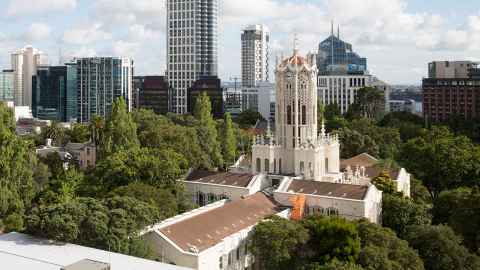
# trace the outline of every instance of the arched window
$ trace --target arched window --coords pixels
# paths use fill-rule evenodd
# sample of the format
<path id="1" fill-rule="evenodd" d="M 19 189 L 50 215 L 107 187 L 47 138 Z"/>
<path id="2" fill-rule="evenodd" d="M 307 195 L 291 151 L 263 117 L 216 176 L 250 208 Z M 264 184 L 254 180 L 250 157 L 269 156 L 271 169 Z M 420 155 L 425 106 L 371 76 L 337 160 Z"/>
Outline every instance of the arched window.
<path id="1" fill-rule="evenodd" d="M 277 172 L 277 164 L 276 159 L 274 159 L 274 163 L 273 166 L 274 164 L 273 173 L 275 173 Z"/>
<path id="2" fill-rule="evenodd" d="M 304 162 L 302 161 L 300 161 L 300 173 L 303 174 L 304 174 L 305 168 Z"/>
<path id="3" fill-rule="evenodd" d="M 288 105 L 287 108 L 287 124 L 290 125 L 292 124 L 292 116 L 291 105 Z"/>
<path id="4" fill-rule="evenodd" d="M 261 171 L 261 160 L 262 159 L 258 158 L 256 160 L 256 170 L 259 174 Z"/>
<path id="5" fill-rule="evenodd" d="M 282 160 L 280 157 L 279 162 L 279 174 L 283 173 L 282 172 Z"/>
<path id="6" fill-rule="evenodd" d="M 304 105 L 302 105 L 302 125 L 306 125 L 306 106 Z"/>
<path id="7" fill-rule="evenodd" d="M 325 173 L 328 173 L 329 171 L 329 163 L 328 165 L 329 161 L 328 158 L 325 158 Z"/>
<path id="8" fill-rule="evenodd" d="M 265 159 L 264 162 L 264 170 L 267 174 L 269 171 L 269 159 Z"/>

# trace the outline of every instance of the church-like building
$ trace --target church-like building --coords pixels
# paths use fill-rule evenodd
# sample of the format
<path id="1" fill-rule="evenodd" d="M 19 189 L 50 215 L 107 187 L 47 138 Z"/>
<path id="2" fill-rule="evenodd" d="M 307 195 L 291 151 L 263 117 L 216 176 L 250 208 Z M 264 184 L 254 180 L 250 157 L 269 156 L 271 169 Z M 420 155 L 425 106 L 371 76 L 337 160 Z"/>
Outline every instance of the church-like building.
<path id="1" fill-rule="evenodd" d="M 191 171 L 185 179 L 180 181 L 192 198 L 192 202 L 201 207 L 171 218 L 147 228 L 142 234 L 150 244 L 157 260 L 200 270 L 213 270 L 258 269 L 257 262 L 248 249 L 249 238 L 256 224 L 273 215 L 298 220 L 308 215 L 317 215 L 340 216 L 349 220 L 366 219 L 374 223 L 381 223 L 382 201 L 382 192 L 371 183 L 371 179 L 383 170 L 375 158 L 367 154 L 362 154 L 347 160 L 340 160 L 340 140 L 334 135 L 327 134 L 323 124 L 318 131 L 317 94 L 317 67 L 314 56 L 301 57 L 295 49 L 293 55 L 276 65 L 276 111 L 275 132 L 268 126 L 266 133 L 255 137 L 251 156 L 243 156 L 226 172 Z M 398 190 L 409 196 L 410 191 L 410 175 L 402 169 L 390 172 Z"/>
<path id="2" fill-rule="evenodd" d="M 276 108 L 275 135 L 268 130 L 266 136 L 257 136 L 252 148 L 252 173 L 258 173 L 299 176 L 304 180 L 326 181 L 333 182 L 341 179 L 340 164 L 339 139 L 334 135 L 326 134 L 324 124 L 319 131 L 318 127 L 317 92 L 317 69 L 315 57 L 311 54 L 305 58 L 299 55 L 297 49 L 292 56 L 282 61 L 275 70 L 277 91 L 276 96 Z"/>

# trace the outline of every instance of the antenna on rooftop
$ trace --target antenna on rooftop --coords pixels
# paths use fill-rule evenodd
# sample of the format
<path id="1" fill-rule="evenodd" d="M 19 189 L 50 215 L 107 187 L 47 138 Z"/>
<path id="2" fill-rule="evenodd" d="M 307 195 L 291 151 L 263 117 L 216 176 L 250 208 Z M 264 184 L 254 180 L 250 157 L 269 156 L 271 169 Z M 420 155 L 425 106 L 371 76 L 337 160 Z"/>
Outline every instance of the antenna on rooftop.
<path id="1" fill-rule="evenodd" d="M 294 49 L 294 53 L 295 55 L 298 54 L 298 36 L 296 32 L 294 35 L 294 45 L 293 43 Z"/>

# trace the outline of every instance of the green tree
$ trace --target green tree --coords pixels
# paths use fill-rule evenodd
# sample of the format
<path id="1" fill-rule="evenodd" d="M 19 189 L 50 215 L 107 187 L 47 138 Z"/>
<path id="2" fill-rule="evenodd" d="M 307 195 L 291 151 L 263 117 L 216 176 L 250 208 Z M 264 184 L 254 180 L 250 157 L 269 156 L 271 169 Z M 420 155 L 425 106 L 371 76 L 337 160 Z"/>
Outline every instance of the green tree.
<path id="1" fill-rule="evenodd" d="M 89 126 L 81 123 L 75 123 L 70 130 L 67 130 L 66 132 L 70 142 L 75 143 L 83 143 L 88 141 L 91 137 L 90 130 Z"/>
<path id="2" fill-rule="evenodd" d="M 241 128 L 251 128 L 260 120 L 265 120 L 262 115 L 258 112 L 257 112 L 250 110 L 246 110 L 242 112 L 236 117 L 235 122 L 238 123 Z"/>
<path id="3" fill-rule="evenodd" d="M 107 192 L 118 187 L 127 185 L 133 182 L 142 182 L 150 185 L 162 187 L 172 187 L 176 185 L 176 180 L 180 179 L 186 172 L 187 168 L 187 162 L 183 156 L 170 149 L 131 148 L 127 150 L 120 150 L 100 161 L 95 168 L 95 174 L 104 186 Z"/>
<path id="4" fill-rule="evenodd" d="M 96 148 L 97 147 L 101 146 L 104 139 L 105 124 L 105 120 L 101 117 L 97 115 L 94 115 L 91 120 L 89 124 L 89 127 L 91 131 L 92 139 L 95 144 Z"/>
<path id="5" fill-rule="evenodd" d="M 380 117 L 385 110 L 385 99 L 384 92 L 380 90 L 373 87 L 363 87 L 358 90 L 354 102 L 350 107 L 348 114 L 352 117 L 363 117 L 371 119 L 375 119 Z"/>
<path id="6" fill-rule="evenodd" d="M 427 225 L 431 223 L 431 218 L 427 206 L 423 204 L 416 204 L 412 199 L 396 195 L 384 194 L 383 198 L 382 213 L 382 223 L 384 227 L 388 227 L 395 231 L 400 238 L 404 239 L 408 231 L 408 227 L 414 225 Z"/>
<path id="7" fill-rule="evenodd" d="M 451 190 L 442 192 L 435 201 L 433 209 L 433 222 L 436 224 L 447 224 L 463 237 L 466 246 L 473 252 L 480 251 L 480 192 L 478 188 L 471 189 L 469 188 L 458 188 L 460 189 Z"/>
<path id="8" fill-rule="evenodd" d="M 427 188 L 423 185 L 422 181 L 419 180 L 412 176 L 411 177 L 411 196 L 413 200 L 417 203 L 424 204 L 431 204 L 432 200 Z"/>
<path id="9" fill-rule="evenodd" d="M 140 146 L 137 136 L 137 128 L 135 123 L 132 118 L 131 114 L 128 113 L 126 104 L 123 98 L 117 98 L 112 105 L 112 112 L 106 123 L 101 149 L 103 156 L 107 156 L 118 151 L 127 149 L 136 148 Z"/>
<path id="10" fill-rule="evenodd" d="M 135 182 L 126 186 L 120 187 L 112 191 L 109 196 L 114 197 L 112 196 L 128 197 L 135 198 L 139 200 L 154 206 L 158 208 L 162 216 L 166 218 L 171 217 L 177 214 L 179 209 L 177 199 L 171 190 L 166 189 L 137 182 Z"/>
<path id="11" fill-rule="evenodd" d="M 43 128 L 41 136 L 43 139 L 44 144 L 47 138 L 48 139 L 52 139 L 52 143 L 57 146 L 63 146 L 66 142 L 67 141 L 66 134 L 66 130 L 62 127 L 60 126 L 59 122 L 55 121 L 52 121 L 50 125 L 44 128 Z"/>
<path id="12" fill-rule="evenodd" d="M 294 269 L 298 259 L 298 250 L 308 239 L 308 231 L 299 223 L 285 219 L 273 215 L 271 218 L 262 222 L 255 226 L 251 240 L 251 251 L 259 261 L 261 269 L 270 270 Z"/>
<path id="13" fill-rule="evenodd" d="M 335 131 L 334 133 L 338 135 L 341 141 L 340 148 L 342 158 L 350 158 L 359 154 L 364 153 L 368 153 L 373 156 L 379 156 L 379 147 L 371 137 L 367 135 L 363 135 L 356 131 L 346 127 Z"/>
<path id="14" fill-rule="evenodd" d="M 223 159 L 225 163 L 225 167 L 231 165 L 235 162 L 237 143 L 237 139 L 235 135 L 232 120 L 230 114 L 226 112 L 221 130 L 221 142 Z"/>
<path id="15" fill-rule="evenodd" d="M 392 194 L 396 193 L 397 187 L 396 189 L 396 184 L 390 176 L 388 172 L 388 171 L 383 170 L 380 174 L 372 179 L 371 183 L 375 185 L 377 189 L 378 189 L 385 193 Z"/>
<path id="16" fill-rule="evenodd" d="M 355 263 L 360 250 L 360 239 L 355 225 L 342 218 L 336 217 L 311 216 L 301 221 L 303 225 L 308 231 L 310 237 L 305 246 L 305 250 L 302 251 L 304 257 L 307 262 L 312 263 L 316 262 L 322 264 L 327 263 L 333 260 L 336 260 Z"/>
<path id="17" fill-rule="evenodd" d="M 478 179 L 478 171 L 480 171 L 480 152 L 477 147 L 465 136 L 456 136 L 446 128 L 442 127 L 434 127 L 424 136 L 413 139 L 404 144 L 401 150 L 400 160 L 407 170 L 423 181 L 433 199 L 436 199 L 441 191 L 463 185 L 470 184 L 471 178 Z"/>
<path id="18" fill-rule="evenodd" d="M 218 135 L 215 122 L 212 116 L 211 111 L 211 103 L 207 94 L 204 92 L 199 95 L 195 104 L 194 115 L 198 122 L 196 127 L 200 145 L 203 150 L 210 159 L 211 160 L 210 164 L 215 167 L 220 167 L 223 163 L 221 152 L 221 147 L 218 139 Z"/>
<path id="19" fill-rule="evenodd" d="M 365 269 L 363 268 L 359 265 L 353 263 L 347 262 L 343 262 L 336 260 L 334 260 L 328 264 L 320 265 L 317 263 L 312 264 L 307 266 L 301 269 L 310 270 L 361 270 Z"/>
<path id="20" fill-rule="evenodd" d="M 442 225 L 437 226 L 425 225 L 419 226 L 412 226 L 409 230 L 406 238 L 410 245 L 417 250 L 425 265 L 425 269 L 430 270 L 439 270 L 462 269 L 469 270 L 480 269 L 480 264 L 478 256 L 470 254 L 466 248 L 462 246 L 462 241 L 461 237 L 457 236 L 450 227 Z"/>
<path id="21" fill-rule="evenodd" d="M 377 225 L 364 220 L 357 222 L 357 228 L 361 241 L 361 249 L 357 263 L 361 265 L 364 269 L 371 270 L 424 270 L 424 265 L 417 252 L 409 246 L 407 241 L 399 239 L 392 230 Z"/>
<path id="22" fill-rule="evenodd" d="M 12 111 L 5 106 L 4 103 L 0 103 L 0 189 L 0 220 L 10 217 L 4 224 L 13 223 L 12 221 L 17 220 L 17 217 L 23 215 L 25 209 L 30 206 L 35 193 L 35 184 L 33 178 L 34 172 L 37 162 L 33 147 L 30 142 L 18 138 L 15 133 L 15 126 Z"/>

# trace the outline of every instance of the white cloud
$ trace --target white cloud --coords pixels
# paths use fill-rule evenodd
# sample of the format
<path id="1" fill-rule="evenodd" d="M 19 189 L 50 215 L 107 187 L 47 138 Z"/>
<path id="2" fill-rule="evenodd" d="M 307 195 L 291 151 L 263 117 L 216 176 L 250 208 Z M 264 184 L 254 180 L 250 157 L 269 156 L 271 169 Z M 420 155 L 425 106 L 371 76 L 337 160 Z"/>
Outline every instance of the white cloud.
<path id="1" fill-rule="evenodd" d="M 23 34 L 22 39 L 25 41 L 29 42 L 33 42 L 40 41 L 46 39 L 50 36 L 51 30 L 49 26 L 43 23 L 32 23 L 29 27 L 27 31 Z"/>
<path id="2" fill-rule="evenodd" d="M 35 14 L 40 14 L 48 12 L 54 12 L 66 10 L 71 10 L 75 8 L 77 4 L 76 0 L 10 0 L 7 9 L 7 16 L 17 16 Z"/>
<path id="3" fill-rule="evenodd" d="M 126 57 L 133 57 L 138 53 L 140 46 L 140 44 L 135 42 L 130 42 L 121 40 L 114 43 L 112 49 L 113 54 L 117 56 Z"/>
<path id="4" fill-rule="evenodd" d="M 96 24 L 86 25 L 81 25 L 75 28 L 65 31 L 63 37 L 63 41 L 66 43 L 83 45 L 101 41 L 108 40 L 112 39 L 112 34 L 103 30 L 101 25 L 103 24 L 97 23 Z"/>

